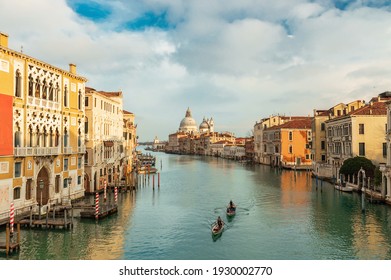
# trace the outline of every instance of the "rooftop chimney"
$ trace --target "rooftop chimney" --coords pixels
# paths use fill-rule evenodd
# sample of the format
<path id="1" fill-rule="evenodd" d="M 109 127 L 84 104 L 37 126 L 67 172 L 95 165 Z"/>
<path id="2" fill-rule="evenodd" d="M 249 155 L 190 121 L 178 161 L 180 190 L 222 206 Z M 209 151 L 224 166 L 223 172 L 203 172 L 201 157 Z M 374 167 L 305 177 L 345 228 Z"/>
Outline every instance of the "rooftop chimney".
<path id="1" fill-rule="evenodd" d="M 69 63 L 69 72 L 72 74 L 76 75 L 76 65 L 71 63 L 70 65 Z"/>
<path id="2" fill-rule="evenodd" d="M 0 31 L 0 46 L 8 48 L 8 35 L 4 33 L 1 33 Z"/>

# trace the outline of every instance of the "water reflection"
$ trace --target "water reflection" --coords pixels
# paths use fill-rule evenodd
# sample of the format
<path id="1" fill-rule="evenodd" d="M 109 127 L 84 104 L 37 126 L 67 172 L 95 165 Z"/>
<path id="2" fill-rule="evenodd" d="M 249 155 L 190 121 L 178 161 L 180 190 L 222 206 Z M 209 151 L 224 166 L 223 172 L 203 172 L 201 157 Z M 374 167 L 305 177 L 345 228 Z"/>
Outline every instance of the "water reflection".
<path id="1" fill-rule="evenodd" d="M 365 216 L 361 211 L 361 199 L 358 193 L 349 194 L 336 191 L 331 184 L 325 183 L 316 186 L 316 182 L 308 173 L 274 169 L 263 165 L 248 166 L 224 159 L 209 157 L 168 155 L 156 152 L 157 162 L 161 163 L 159 188 L 155 176 L 155 188 L 153 188 L 153 176 L 141 178 L 137 192 L 119 194 L 119 213 L 99 222 L 75 219 L 75 227 L 71 231 L 55 230 L 22 230 L 21 254 L 10 256 L 14 259 L 216 259 L 391 259 L 391 211 L 389 206 L 367 204 Z M 215 221 L 220 215 L 226 223 L 226 228 L 219 238 L 211 238 L 211 223 Z M 231 220 L 226 215 L 226 204 L 232 199 L 237 205 L 236 215 Z M 4 233 L 0 232 L 0 239 L 4 237 Z"/>

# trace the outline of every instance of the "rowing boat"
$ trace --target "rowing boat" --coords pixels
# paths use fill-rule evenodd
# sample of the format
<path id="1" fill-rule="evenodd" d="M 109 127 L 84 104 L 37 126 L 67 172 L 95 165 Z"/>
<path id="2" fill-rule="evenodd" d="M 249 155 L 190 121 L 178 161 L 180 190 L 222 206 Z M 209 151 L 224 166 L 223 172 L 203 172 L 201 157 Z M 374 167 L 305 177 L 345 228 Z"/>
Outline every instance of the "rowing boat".
<path id="1" fill-rule="evenodd" d="M 211 231 L 212 231 L 212 234 L 216 236 L 217 235 L 221 234 L 224 229 L 224 221 L 222 221 L 222 225 L 220 228 L 217 223 L 218 222 L 215 222 L 213 223 Z"/>

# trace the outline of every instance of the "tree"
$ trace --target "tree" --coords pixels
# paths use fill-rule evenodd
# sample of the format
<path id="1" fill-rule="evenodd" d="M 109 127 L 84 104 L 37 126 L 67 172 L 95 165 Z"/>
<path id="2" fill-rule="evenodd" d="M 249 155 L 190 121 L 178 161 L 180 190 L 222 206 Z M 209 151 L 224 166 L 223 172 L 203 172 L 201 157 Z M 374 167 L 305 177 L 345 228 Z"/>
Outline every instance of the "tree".
<path id="1" fill-rule="evenodd" d="M 367 177 L 369 177 L 374 178 L 375 170 L 375 165 L 368 159 L 364 157 L 361 157 L 357 156 L 353 158 L 350 158 L 344 161 L 343 164 L 340 169 L 340 173 L 346 175 L 356 175 L 361 168 L 363 168 Z"/>

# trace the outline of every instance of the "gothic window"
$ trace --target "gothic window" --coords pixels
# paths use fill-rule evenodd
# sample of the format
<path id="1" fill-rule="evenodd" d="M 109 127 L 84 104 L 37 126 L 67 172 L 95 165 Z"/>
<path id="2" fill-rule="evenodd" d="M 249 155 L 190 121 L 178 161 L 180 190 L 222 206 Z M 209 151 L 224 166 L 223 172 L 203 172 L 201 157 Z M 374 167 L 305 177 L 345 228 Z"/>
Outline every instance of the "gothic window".
<path id="1" fill-rule="evenodd" d="M 47 98 L 51 101 L 55 100 L 54 99 L 54 91 L 53 84 L 51 81 L 49 84 L 49 98 Z"/>
<path id="2" fill-rule="evenodd" d="M 34 146 L 33 145 L 33 130 L 31 126 L 29 126 L 28 131 L 28 139 L 27 137 L 28 141 L 27 146 L 30 147 Z"/>
<path id="3" fill-rule="evenodd" d="M 47 99 L 47 92 L 48 88 L 47 84 L 46 79 L 43 80 L 42 89 L 42 99 Z"/>
<path id="4" fill-rule="evenodd" d="M 34 146 L 39 147 L 40 147 L 40 139 L 41 133 L 38 126 L 36 128 L 36 145 Z"/>
<path id="5" fill-rule="evenodd" d="M 20 97 L 22 96 L 21 92 L 22 80 L 21 74 L 19 70 L 20 69 L 18 69 L 15 74 L 15 95 L 16 97 Z"/>
<path id="6" fill-rule="evenodd" d="M 21 133 L 20 128 L 18 123 L 16 123 L 16 125 L 14 137 L 14 147 L 20 147 L 21 145 Z"/>
<path id="7" fill-rule="evenodd" d="M 42 140 L 43 144 L 43 147 L 47 147 L 47 143 L 48 144 L 47 142 L 48 134 L 45 126 L 43 129 L 42 138 L 43 136 L 43 142 Z"/>
<path id="8" fill-rule="evenodd" d="M 30 74 L 28 79 L 29 79 L 28 95 L 31 96 L 33 96 L 34 88 L 34 81 L 32 75 Z"/>
<path id="9" fill-rule="evenodd" d="M 58 129 L 56 129 L 54 143 L 55 147 L 58 147 L 59 145 L 59 141 L 60 137 Z"/>
<path id="10" fill-rule="evenodd" d="M 36 98 L 40 98 L 40 83 L 39 78 L 36 79 L 35 92 L 35 96 Z"/>
<path id="11" fill-rule="evenodd" d="M 59 85 L 60 84 L 56 83 L 55 92 L 55 97 L 54 95 L 55 100 L 53 101 L 59 102 Z"/>

